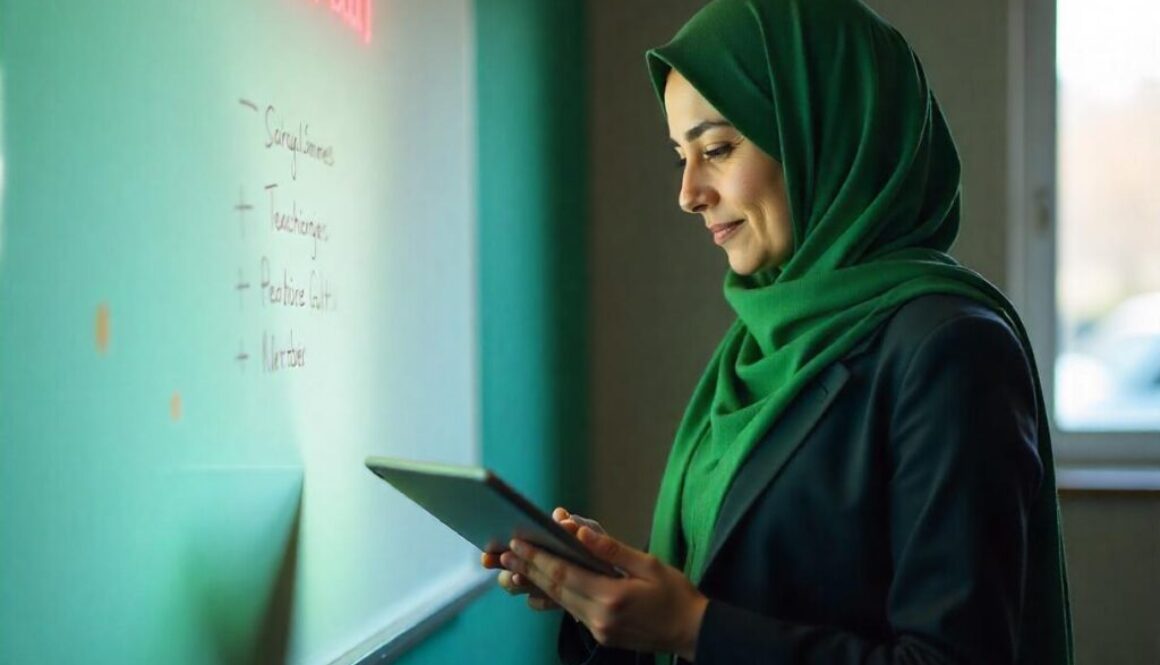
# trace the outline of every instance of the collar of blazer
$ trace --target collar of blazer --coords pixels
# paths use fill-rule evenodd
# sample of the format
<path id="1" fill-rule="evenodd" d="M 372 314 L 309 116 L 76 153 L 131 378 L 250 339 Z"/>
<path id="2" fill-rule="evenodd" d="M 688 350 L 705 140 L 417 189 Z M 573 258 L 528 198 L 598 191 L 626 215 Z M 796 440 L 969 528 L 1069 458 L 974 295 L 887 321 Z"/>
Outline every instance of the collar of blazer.
<path id="1" fill-rule="evenodd" d="M 747 510 L 767 486 L 776 480 L 785 465 L 804 441 L 817 422 L 829 407 L 849 378 L 849 371 L 844 363 L 867 350 L 879 334 L 873 334 L 848 354 L 843 361 L 836 362 L 824 370 L 794 401 L 762 441 L 755 447 L 736 475 L 726 495 L 717 519 L 703 571 L 708 571 L 716 556 Z"/>

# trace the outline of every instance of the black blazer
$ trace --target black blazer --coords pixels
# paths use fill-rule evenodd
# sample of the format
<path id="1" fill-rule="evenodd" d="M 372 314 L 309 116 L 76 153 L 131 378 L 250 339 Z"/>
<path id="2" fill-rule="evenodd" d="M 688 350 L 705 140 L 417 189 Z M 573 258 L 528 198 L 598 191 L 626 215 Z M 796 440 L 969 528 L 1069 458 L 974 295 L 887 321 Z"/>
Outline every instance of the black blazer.
<path id="1" fill-rule="evenodd" d="M 1015 333 L 1001 317 L 965 298 L 933 294 L 906 303 L 866 341 L 810 383 L 744 463 L 725 498 L 716 525 L 700 590 L 710 599 L 699 634 L 695 659 L 698 664 L 976 663 L 990 665 L 1046 661 L 1034 655 L 1058 652 L 1036 642 L 1058 638 L 1024 630 L 1024 589 L 1029 575 L 1060 575 L 1059 569 L 1027 568 L 1028 520 L 1044 473 L 1037 450 L 1037 409 L 1029 364 Z M 599 665 L 654 664 L 654 655 L 598 646 L 586 629 L 565 614 L 558 641 L 562 662 Z"/>

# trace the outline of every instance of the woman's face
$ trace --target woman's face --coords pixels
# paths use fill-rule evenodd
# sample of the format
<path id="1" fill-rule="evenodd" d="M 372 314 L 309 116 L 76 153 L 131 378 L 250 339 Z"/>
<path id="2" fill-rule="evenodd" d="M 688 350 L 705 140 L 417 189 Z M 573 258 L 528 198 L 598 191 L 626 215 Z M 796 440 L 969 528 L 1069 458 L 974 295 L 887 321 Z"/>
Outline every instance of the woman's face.
<path id="1" fill-rule="evenodd" d="M 672 70 L 668 76 L 664 94 L 669 133 L 683 169 L 678 203 L 687 212 L 700 215 L 714 242 L 723 248 L 733 271 L 741 275 L 748 275 L 766 267 L 781 266 L 789 257 L 793 248 L 791 217 L 785 191 L 783 173 L 779 163 L 751 142 L 735 128 L 677 71 Z"/>

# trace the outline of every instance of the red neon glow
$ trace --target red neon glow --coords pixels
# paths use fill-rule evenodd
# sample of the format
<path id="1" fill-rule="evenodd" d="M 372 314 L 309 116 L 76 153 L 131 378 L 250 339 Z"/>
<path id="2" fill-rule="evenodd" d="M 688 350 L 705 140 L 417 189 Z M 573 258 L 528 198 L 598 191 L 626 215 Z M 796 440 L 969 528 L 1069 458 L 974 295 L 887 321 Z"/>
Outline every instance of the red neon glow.
<path id="1" fill-rule="evenodd" d="M 353 30 L 361 36 L 364 43 L 370 43 L 372 36 L 373 14 L 373 0 L 313 0 L 315 5 L 324 3 L 329 7 L 331 13 L 339 17 Z"/>

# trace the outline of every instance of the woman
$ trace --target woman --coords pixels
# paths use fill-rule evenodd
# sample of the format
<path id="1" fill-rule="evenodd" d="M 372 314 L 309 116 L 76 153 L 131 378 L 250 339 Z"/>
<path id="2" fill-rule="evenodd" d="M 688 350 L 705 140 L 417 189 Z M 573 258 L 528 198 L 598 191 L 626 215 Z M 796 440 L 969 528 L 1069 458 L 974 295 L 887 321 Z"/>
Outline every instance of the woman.
<path id="1" fill-rule="evenodd" d="M 627 573 L 618 579 L 591 574 L 519 541 L 500 557 L 484 556 L 484 566 L 505 568 L 499 583 L 538 609 L 564 608 L 559 647 L 565 662 L 621 663 L 668 662 L 667 654 L 702 663 L 1070 663 L 1072 645 L 1048 425 L 1029 345 L 1017 315 L 1000 292 L 946 254 L 958 230 L 960 167 L 947 126 L 913 53 L 899 34 L 856 0 L 716 0 L 698 12 L 670 43 L 646 55 L 683 171 L 678 204 L 703 222 L 730 262 L 724 294 L 737 315 L 694 392 L 664 470 L 648 553 L 627 546 L 560 508 L 553 515 L 593 551 Z"/>

